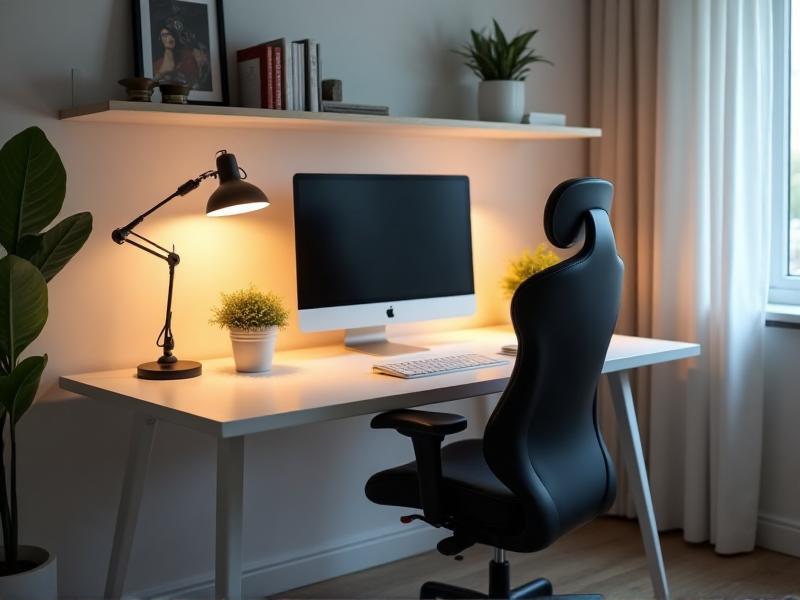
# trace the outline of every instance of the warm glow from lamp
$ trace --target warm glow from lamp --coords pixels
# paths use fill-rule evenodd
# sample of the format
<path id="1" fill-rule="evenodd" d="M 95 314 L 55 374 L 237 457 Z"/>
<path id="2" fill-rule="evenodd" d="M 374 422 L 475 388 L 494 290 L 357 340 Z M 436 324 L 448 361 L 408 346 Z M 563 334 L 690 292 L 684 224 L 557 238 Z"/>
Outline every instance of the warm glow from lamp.
<path id="1" fill-rule="evenodd" d="M 269 202 L 265 201 L 259 201 L 257 202 L 253 202 L 225 207 L 213 210 L 207 213 L 207 216 L 212 217 L 220 217 L 236 215 L 256 211 L 269 206 Z"/>

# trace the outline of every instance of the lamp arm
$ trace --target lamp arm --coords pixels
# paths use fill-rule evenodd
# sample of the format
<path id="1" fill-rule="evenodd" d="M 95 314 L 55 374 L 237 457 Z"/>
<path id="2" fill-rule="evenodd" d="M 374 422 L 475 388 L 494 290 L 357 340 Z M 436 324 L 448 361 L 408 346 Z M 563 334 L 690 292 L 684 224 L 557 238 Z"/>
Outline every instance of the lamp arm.
<path id="1" fill-rule="evenodd" d="M 148 247 L 139 242 L 133 241 L 127 237 L 122 240 L 122 243 L 126 243 L 151 254 L 173 265 L 177 265 L 180 261 L 179 257 L 173 250 L 169 250 L 142 236 L 132 231 L 128 234 L 138 238 L 153 247 Z"/>
<path id="2" fill-rule="evenodd" d="M 175 346 L 175 342 L 171 327 L 172 308 L 175 268 L 180 262 L 180 258 L 178 254 L 163 247 L 133 231 L 128 231 L 129 235 L 133 236 L 152 247 L 125 237 L 120 243 L 127 243 L 167 262 L 169 269 L 169 280 L 165 319 L 164 324 L 155 344 L 163 350 L 162 356 L 157 361 L 162 364 L 170 364 L 176 362 L 177 358 L 172 353 Z"/>
<path id="3" fill-rule="evenodd" d="M 184 196 L 198 188 L 201 182 L 208 178 L 217 177 L 218 171 L 205 171 L 197 177 L 189 180 L 178 187 L 174 192 L 151 208 L 135 218 L 129 223 L 123 227 L 115 229 L 112 233 L 112 238 L 117 244 L 121 244 L 126 241 L 127 236 L 148 216 L 175 198 L 180 196 Z"/>
<path id="4" fill-rule="evenodd" d="M 178 196 L 183 196 L 198 188 L 201 182 L 205 179 L 218 176 L 218 171 L 206 171 L 197 177 L 187 181 L 177 188 L 174 192 L 151 208 L 140 215 L 123 227 L 116 229 L 111 233 L 113 241 L 121 245 L 125 243 L 129 244 L 167 262 L 169 269 L 169 279 L 166 309 L 165 322 L 156 342 L 157 346 L 163 349 L 162 355 L 157 362 L 163 365 L 176 363 L 178 359 L 172 353 L 175 346 L 175 342 L 171 327 L 173 289 L 174 285 L 175 267 L 180 263 L 180 258 L 174 249 L 170 250 L 133 231 L 145 218 Z M 136 237 L 139 241 L 131 240 L 130 236 Z"/>

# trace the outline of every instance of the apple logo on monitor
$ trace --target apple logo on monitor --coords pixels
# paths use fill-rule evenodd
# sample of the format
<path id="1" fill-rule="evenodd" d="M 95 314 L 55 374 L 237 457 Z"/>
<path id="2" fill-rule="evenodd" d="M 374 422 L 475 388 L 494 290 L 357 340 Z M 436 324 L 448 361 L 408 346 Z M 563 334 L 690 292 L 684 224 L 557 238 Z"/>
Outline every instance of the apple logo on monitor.
<path id="1" fill-rule="evenodd" d="M 386 311 L 386 313 L 387 317 L 392 318 L 394 318 L 394 311 L 393 307 L 390 306 Z"/>

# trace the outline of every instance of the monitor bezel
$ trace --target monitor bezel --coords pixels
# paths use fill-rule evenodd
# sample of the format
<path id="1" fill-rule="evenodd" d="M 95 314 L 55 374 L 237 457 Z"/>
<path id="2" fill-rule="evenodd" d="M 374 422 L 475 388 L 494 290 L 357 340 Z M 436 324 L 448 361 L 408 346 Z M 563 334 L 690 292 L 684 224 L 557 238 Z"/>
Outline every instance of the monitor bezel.
<path id="1" fill-rule="evenodd" d="M 353 329 L 430 320 L 468 316 L 476 312 L 474 256 L 472 238 L 471 195 L 469 176 L 464 175 L 420 174 L 297 173 L 293 176 L 293 211 L 294 225 L 296 282 L 299 282 L 301 265 L 297 259 L 296 243 L 297 229 L 297 198 L 298 182 L 307 178 L 348 179 L 356 178 L 389 180 L 403 178 L 446 179 L 463 181 L 466 187 L 467 214 L 469 231 L 469 251 L 472 275 L 472 292 L 468 294 L 410 299 L 400 299 L 377 302 L 299 309 L 299 288 L 297 292 L 298 321 L 301 330 L 307 332 L 326 331 L 340 329 Z"/>

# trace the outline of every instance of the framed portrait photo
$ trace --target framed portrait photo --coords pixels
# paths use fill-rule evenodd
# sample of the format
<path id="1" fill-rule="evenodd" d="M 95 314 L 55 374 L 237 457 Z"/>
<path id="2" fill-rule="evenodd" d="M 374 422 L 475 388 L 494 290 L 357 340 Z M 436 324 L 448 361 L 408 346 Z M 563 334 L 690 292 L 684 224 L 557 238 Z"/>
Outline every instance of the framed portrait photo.
<path id="1" fill-rule="evenodd" d="M 225 105 L 229 103 L 222 0 L 132 0 L 133 10 L 136 75 L 151 78 L 159 82 L 176 82 L 190 85 L 188 102 L 194 104 L 208 104 Z"/>

